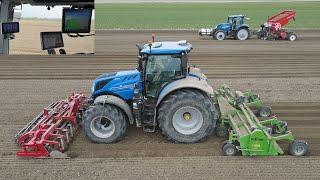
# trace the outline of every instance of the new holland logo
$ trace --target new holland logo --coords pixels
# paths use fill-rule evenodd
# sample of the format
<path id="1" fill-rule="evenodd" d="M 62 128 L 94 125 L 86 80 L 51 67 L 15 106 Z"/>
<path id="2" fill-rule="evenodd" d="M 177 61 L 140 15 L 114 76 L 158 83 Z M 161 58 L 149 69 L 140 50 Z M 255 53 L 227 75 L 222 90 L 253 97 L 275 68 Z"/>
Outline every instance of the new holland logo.
<path id="1" fill-rule="evenodd" d="M 112 87 L 111 90 L 117 90 L 130 89 L 134 89 L 134 84 L 129 84 L 127 85 L 121 85 L 116 87 Z"/>

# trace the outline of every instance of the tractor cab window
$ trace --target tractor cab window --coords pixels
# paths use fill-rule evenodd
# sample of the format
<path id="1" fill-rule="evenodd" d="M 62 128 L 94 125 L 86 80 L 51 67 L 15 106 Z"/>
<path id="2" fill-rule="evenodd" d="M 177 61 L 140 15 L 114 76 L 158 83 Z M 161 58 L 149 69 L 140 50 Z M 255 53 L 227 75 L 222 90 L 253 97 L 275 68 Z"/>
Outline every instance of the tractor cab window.
<path id="1" fill-rule="evenodd" d="M 229 17 L 228 19 L 228 23 L 229 23 L 232 25 L 232 29 L 234 30 L 238 29 L 236 28 L 241 25 L 242 23 L 243 25 L 243 18 L 241 17 Z"/>
<path id="2" fill-rule="evenodd" d="M 183 74 L 182 70 L 181 57 L 180 57 L 176 55 L 150 55 L 147 62 L 146 69 L 146 95 L 149 97 L 155 97 L 159 89 L 168 82 L 169 82 L 178 77 L 181 77 Z"/>

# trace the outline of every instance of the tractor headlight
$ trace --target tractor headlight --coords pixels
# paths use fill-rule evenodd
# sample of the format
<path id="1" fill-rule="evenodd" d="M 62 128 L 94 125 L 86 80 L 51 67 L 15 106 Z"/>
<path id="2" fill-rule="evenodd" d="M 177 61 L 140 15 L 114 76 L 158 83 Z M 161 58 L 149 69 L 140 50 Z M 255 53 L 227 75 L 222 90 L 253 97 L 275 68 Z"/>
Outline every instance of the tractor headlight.
<path id="1" fill-rule="evenodd" d="M 202 78 L 206 80 L 207 79 L 206 75 L 202 73 Z"/>

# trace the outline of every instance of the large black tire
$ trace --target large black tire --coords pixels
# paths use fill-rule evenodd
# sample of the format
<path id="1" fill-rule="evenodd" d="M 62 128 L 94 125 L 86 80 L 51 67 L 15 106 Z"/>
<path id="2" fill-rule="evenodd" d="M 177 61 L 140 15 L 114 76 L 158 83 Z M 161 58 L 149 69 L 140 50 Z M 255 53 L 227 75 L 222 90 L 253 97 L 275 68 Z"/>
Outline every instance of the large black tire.
<path id="1" fill-rule="evenodd" d="M 158 115 L 157 119 L 159 123 L 159 126 L 163 133 L 168 139 L 178 143 L 194 143 L 204 139 L 212 134 L 214 130 L 216 123 L 215 113 L 216 113 L 215 107 L 208 96 L 203 94 L 197 90 L 183 89 L 184 90 L 179 90 L 169 95 L 165 99 L 161 104 L 158 110 Z M 199 123 L 195 126 L 196 128 L 184 131 L 178 128 L 177 123 L 179 118 L 173 118 L 175 117 L 185 118 L 185 116 L 189 111 L 184 113 L 181 117 L 178 114 L 185 109 L 187 110 L 191 110 L 190 118 L 189 120 L 183 119 L 179 121 L 187 120 L 186 121 L 190 120 L 191 123 L 202 120 L 202 123 Z M 198 112 L 193 114 L 191 112 Z M 200 116 L 200 118 L 196 118 Z"/>
<path id="2" fill-rule="evenodd" d="M 250 32 L 248 28 L 241 28 L 236 32 L 236 36 L 235 34 L 237 40 L 247 40 L 249 38 L 250 34 Z"/>
<path id="3" fill-rule="evenodd" d="M 92 141 L 96 143 L 114 143 L 120 141 L 124 136 L 127 126 L 126 117 L 124 113 L 117 107 L 113 105 L 107 104 L 103 106 L 99 104 L 95 104 L 97 105 L 92 106 L 87 110 L 85 112 L 83 118 L 83 129 L 86 136 Z M 100 128 L 99 125 L 99 120 L 100 122 Z"/>
<path id="4" fill-rule="evenodd" d="M 296 41 L 297 39 L 297 35 L 295 33 L 291 32 L 290 31 L 287 35 L 287 39 L 290 41 Z"/>
<path id="5" fill-rule="evenodd" d="M 238 151 L 238 150 L 235 145 L 230 143 L 227 143 L 223 145 L 222 150 L 224 156 L 233 156 L 237 155 Z"/>
<path id="6" fill-rule="evenodd" d="M 258 116 L 261 117 L 266 117 L 264 118 L 269 117 L 272 115 L 272 111 L 271 107 L 266 106 L 262 106 L 259 110 L 258 112 Z"/>
<path id="7" fill-rule="evenodd" d="M 308 151 L 308 143 L 306 141 L 302 140 L 294 140 L 294 141 L 290 143 L 289 147 L 289 151 L 290 155 L 297 156 L 304 156 Z"/>
<path id="8" fill-rule="evenodd" d="M 226 33 L 225 32 L 221 30 L 217 30 L 214 35 L 214 39 L 218 40 L 222 40 L 226 39 Z"/>
<path id="9" fill-rule="evenodd" d="M 228 128 L 224 125 L 217 125 L 217 126 L 215 130 L 217 136 L 220 137 L 226 138 L 229 134 Z"/>

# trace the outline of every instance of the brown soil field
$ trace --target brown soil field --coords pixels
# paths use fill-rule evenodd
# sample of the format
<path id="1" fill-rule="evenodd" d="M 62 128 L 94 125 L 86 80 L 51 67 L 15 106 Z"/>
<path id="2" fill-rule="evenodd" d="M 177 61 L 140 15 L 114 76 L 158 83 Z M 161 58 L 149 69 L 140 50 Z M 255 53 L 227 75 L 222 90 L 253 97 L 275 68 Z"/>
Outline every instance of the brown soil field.
<path id="1" fill-rule="evenodd" d="M 57 20 L 41 20 L 23 19 L 19 22 L 20 24 L 20 32 L 15 34 L 15 39 L 10 40 L 10 49 L 9 54 L 31 54 L 46 55 L 48 51 L 43 51 L 41 48 L 40 32 L 53 31 L 61 31 L 61 21 Z M 64 48 L 68 54 L 83 53 L 90 53 L 94 52 L 95 42 L 94 36 L 79 38 L 75 38 L 69 37 L 65 34 L 63 34 Z M 92 29 L 95 27 L 92 25 Z"/>
<path id="2" fill-rule="evenodd" d="M 169 141 L 158 132 L 154 133 L 144 133 L 140 128 L 130 127 L 123 141 L 116 144 L 95 144 L 88 141 L 80 130 L 70 147 L 68 154 L 74 158 L 61 160 L 43 159 L 25 159 L 16 157 L 15 152 L 19 150 L 13 139 L 15 133 L 36 115 L 44 107 L 51 102 L 65 97 L 74 91 L 89 94 L 92 79 L 101 73 L 135 68 L 137 51 L 133 44 L 146 42 L 150 39 L 151 31 L 98 31 L 96 35 L 96 55 L 90 56 L 0 56 L 0 126 L 2 130 L 0 137 L 0 165 L 1 179 L 133 179 L 266 179 L 318 179 L 320 174 L 320 102 L 320 57 L 320 31 L 296 31 L 300 38 L 297 42 L 251 40 L 243 42 L 228 40 L 220 42 L 209 39 L 199 39 L 194 31 L 163 31 L 157 32 L 157 40 L 176 40 L 187 39 L 194 45 L 194 51 L 190 53 L 191 63 L 197 65 L 208 75 L 210 83 L 215 87 L 224 83 L 229 84 L 236 89 L 243 90 L 250 89 L 260 94 L 262 99 L 271 106 L 279 118 L 287 121 L 290 129 L 297 138 L 307 140 L 310 145 L 310 151 L 306 157 L 299 158 L 286 155 L 277 157 L 221 157 L 220 145 L 221 139 L 213 135 L 203 142 L 192 144 L 175 144 Z M 285 144 L 281 144 L 282 148 L 287 149 Z"/>

